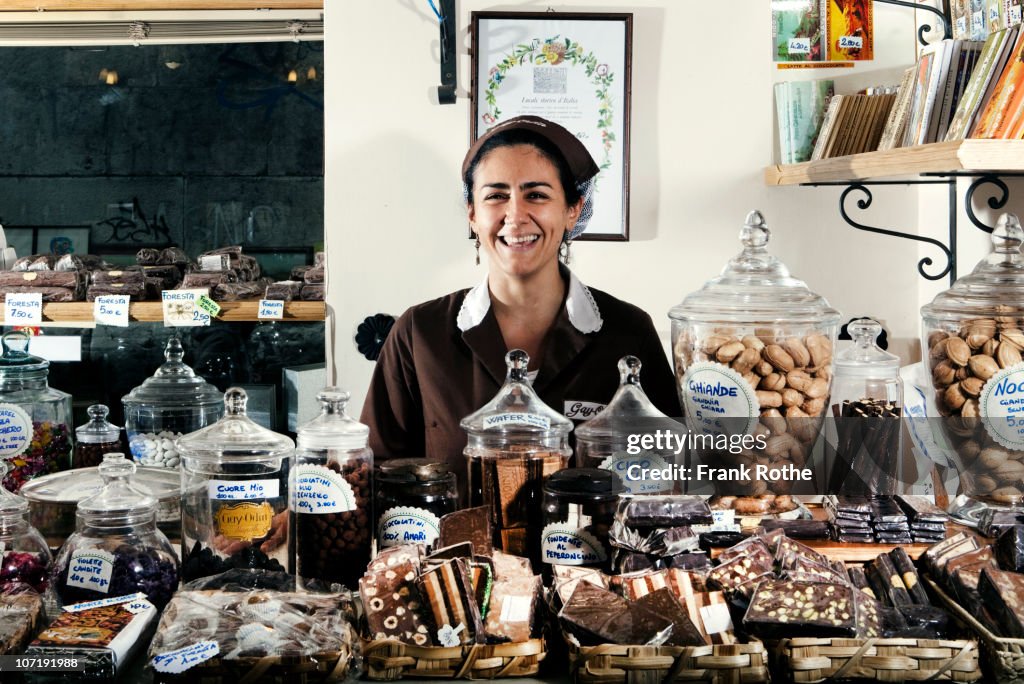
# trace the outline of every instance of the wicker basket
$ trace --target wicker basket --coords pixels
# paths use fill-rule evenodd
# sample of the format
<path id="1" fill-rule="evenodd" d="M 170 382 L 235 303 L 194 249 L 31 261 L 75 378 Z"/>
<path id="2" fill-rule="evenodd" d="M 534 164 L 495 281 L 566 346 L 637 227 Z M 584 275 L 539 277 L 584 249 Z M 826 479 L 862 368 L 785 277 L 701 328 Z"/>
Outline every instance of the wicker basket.
<path id="1" fill-rule="evenodd" d="M 372 680 L 390 681 L 405 678 L 487 679 L 531 676 L 537 674 L 540 662 L 546 657 L 545 640 L 538 638 L 524 642 L 490 645 L 474 644 L 455 647 L 423 647 L 405 644 L 395 640 L 364 640 L 362 653 L 367 677 Z"/>
<path id="2" fill-rule="evenodd" d="M 782 640 L 779 645 L 780 663 L 791 674 L 794 681 L 800 684 L 853 679 L 886 682 L 949 681 L 956 682 L 975 682 L 981 679 L 978 643 L 973 640 L 940 640 L 885 638 L 867 639 L 832 638 L 795 638 Z"/>
<path id="3" fill-rule="evenodd" d="M 770 681 L 767 651 L 760 641 L 746 644 L 695 646 L 642 646 L 605 644 L 589 647 L 578 646 L 570 641 L 568 645 L 570 668 L 574 681 L 586 684 L 668 684 L 672 682 L 707 682 L 715 684 L 755 684 Z"/>
<path id="4" fill-rule="evenodd" d="M 1024 684 L 1024 639 L 1000 637 L 994 634 L 958 603 L 930 578 L 923 577 L 929 589 L 935 593 L 952 613 L 969 627 L 980 638 L 983 661 L 989 681 L 1005 684 Z"/>
<path id="5" fill-rule="evenodd" d="M 345 681 L 349 673 L 350 654 L 347 649 L 343 651 L 322 652 L 309 657 L 289 656 L 244 657 L 229 659 L 216 657 L 193 666 L 179 674 L 154 673 L 153 682 L 171 684 L 194 684 L 198 682 L 205 684 L 307 684 Z"/>

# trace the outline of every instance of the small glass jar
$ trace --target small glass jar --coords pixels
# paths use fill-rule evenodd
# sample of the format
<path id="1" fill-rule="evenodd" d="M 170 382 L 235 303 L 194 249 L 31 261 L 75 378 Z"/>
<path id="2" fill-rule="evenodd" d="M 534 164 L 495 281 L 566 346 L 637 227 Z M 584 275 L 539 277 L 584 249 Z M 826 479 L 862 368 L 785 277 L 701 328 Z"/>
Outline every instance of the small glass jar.
<path id="1" fill-rule="evenodd" d="M 27 584 L 41 594 L 47 590 L 52 559 L 50 551 L 43 537 L 28 521 L 29 503 L 25 498 L 12 494 L 0 485 L 0 595 L 13 588 L 16 583 Z M 0 480 L 11 467 L 6 461 L 0 460 Z"/>
<path id="2" fill-rule="evenodd" d="M 575 429 L 576 439 L 576 464 L 580 467 L 605 469 L 615 473 L 621 480 L 626 494 L 665 494 L 682 493 L 682 481 L 676 478 L 654 479 L 649 474 L 655 470 L 663 472 L 675 465 L 684 465 L 685 451 L 682 446 L 686 432 L 685 426 L 663 414 L 651 403 L 640 386 L 641 361 L 635 356 L 624 356 L 618 363 L 620 386 L 613 398 L 598 415 Z"/>
<path id="3" fill-rule="evenodd" d="M 67 604 L 123 596 L 139 592 L 144 593 L 149 601 L 162 610 L 178 587 L 178 560 L 168 539 L 156 526 L 158 502 L 153 496 L 131 485 L 137 465 L 119 453 L 106 454 L 98 470 L 105 484 L 99 492 L 78 503 L 76 530 L 59 550 L 54 566 L 55 586 L 63 604 Z"/>
<path id="4" fill-rule="evenodd" d="M 623 483 L 617 475 L 607 470 L 594 468 L 573 468 L 554 473 L 546 480 L 543 487 L 544 526 L 541 536 L 541 559 L 547 564 L 586 566 L 610 570 L 611 551 L 608 539 L 619 497 L 624 491 Z"/>
<path id="5" fill-rule="evenodd" d="M 100 465 L 105 454 L 115 452 L 124 454 L 124 447 L 121 442 L 120 435 L 121 428 L 108 422 L 109 408 L 102 404 L 95 404 L 88 407 L 89 422 L 76 428 L 75 432 L 76 442 L 72 462 L 72 468 L 94 467 Z"/>
<path id="6" fill-rule="evenodd" d="M 335 387 L 326 387 L 316 396 L 321 404 L 321 415 L 297 428 L 297 445 L 292 473 L 292 508 L 295 518 L 297 576 L 301 585 L 313 579 L 328 583 L 340 583 L 351 589 L 358 589 L 358 582 L 370 561 L 373 536 L 372 520 L 373 455 L 367 444 L 370 429 L 346 415 L 345 408 L 350 394 Z"/>
<path id="7" fill-rule="evenodd" d="M 568 435 L 573 427 L 572 422 L 543 403 L 533 390 L 528 377 L 529 355 L 521 349 L 506 353 L 507 378 L 495 398 L 479 410 L 461 420 L 460 426 L 467 432 L 468 485 L 470 506 L 487 506 L 491 520 L 495 546 L 508 553 L 529 557 L 537 564 L 540 556 L 539 538 L 542 526 L 541 487 L 546 477 L 566 467 L 572 452 L 568 445 Z"/>
<path id="8" fill-rule="evenodd" d="M 376 509 L 380 512 L 376 519 L 377 540 L 379 549 L 410 543 L 422 543 L 428 550 L 432 548 L 440 535 L 440 517 L 458 510 L 458 495 L 456 474 L 450 471 L 447 464 L 418 458 L 388 460 L 378 465 L 376 477 Z"/>
<path id="9" fill-rule="evenodd" d="M 29 336 L 23 331 L 16 330 L 5 333 L 2 337 L 4 351 L 0 359 L 0 429 L 3 439 L 0 443 L 0 459 L 5 459 L 14 466 L 5 476 L 2 485 L 16 494 L 27 480 L 38 476 L 69 469 L 73 447 L 70 424 L 71 416 L 71 395 L 47 386 L 49 362 L 28 353 Z"/>
<path id="10" fill-rule="evenodd" d="M 183 362 L 184 352 L 179 338 L 175 336 L 168 340 L 164 353 L 166 362 L 159 367 L 152 376 L 122 398 L 125 417 L 125 429 L 132 458 L 142 466 L 179 468 L 180 456 L 174 443 L 179 437 L 199 430 L 217 421 L 223 414 L 223 395 L 217 388 L 207 382 Z"/>
<path id="11" fill-rule="evenodd" d="M 225 416 L 215 423 L 178 439 L 176 445 L 181 456 L 182 506 L 182 577 L 185 582 L 237 568 L 246 568 L 289 572 L 289 546 L 291 538 L 288 487 L 294 444 L 290 438 L 259 426 L 246 415 L 247 394 L 240 388 L 229 388 L 224 395 Z"/>

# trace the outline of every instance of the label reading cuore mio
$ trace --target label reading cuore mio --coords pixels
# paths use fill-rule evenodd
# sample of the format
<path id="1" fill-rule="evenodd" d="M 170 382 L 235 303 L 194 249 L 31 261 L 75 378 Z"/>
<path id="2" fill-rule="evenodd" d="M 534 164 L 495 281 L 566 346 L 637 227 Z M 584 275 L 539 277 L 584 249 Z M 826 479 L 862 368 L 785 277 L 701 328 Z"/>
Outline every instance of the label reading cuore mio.
<path id="1" fill-rule="evenodd" d="M 549 524 L 542 530 L 541 545 L 542 560 L 547 563 L 561 565 L 594 565 L 602 563 L 606 560 L 607 556 L 603 546 L 598 539 L 584 529 L 579 529 L 563 522 Z"/>
<path id="2" fill-rule="evenodd" d="M 1024 362 L 1001 370 L 990 378 L 983 388 L 980 397 L 980 411 L 984 425 L 992 438 L 1008 449 L 1017 450 L 1024 450 Z"/>
<path id="3" fill-rule="evenodd" d="M 388 509 L 381 516 L 378 526 L 378 539 L 381 547 L 389 547 L 412 543 L 420 543 L 430 548 L 438 538 L 440 533 L 440 521 L 438 517 L 426 510 L 414 507 L 401 506 Z"/>
<path id="4" fill-rule="evenodd" d="M 303 464 L 295 467 L 295 487 L 293 493 L 293 507 L 296 512 L 317 514 L 340 513 L 356 510 L 356 500 L 351 486 L 340 473 L 320 465 L 310 464 Z"/>
<path id="5" fill-rule="evenodd" d="M 752 387 L 733 369 L 714 362 L 698 362 L 688 368 L 683 379 L 684 410 L 688 425 L 695 434 L 751 434 L 758 424 L 759 416 L 759 403 Z M 729 419 L 728 424 L 722 419 Z"/>
<path id="6" fill-rule="evenodd" d="M 619 477 L 625 488 L 623 493 L 634 494 L 668 494 L 673 492 L 675 486 L 673 480 L 659 480 L 629 479 L 628 474 L 631 466 L 638 465 L 641 471 L 663 470 L 670 467 L 667 461 L 660 455 L 648 452 L 633 455 L 623 452 L 617 452 L 603 460 L 597 467 L 616 473 Z"/>
<path id="7" fill-rule="evenodd" d="M 0 403 L 0 457 L 5 458 L 17 455 L 25 451 L 30 446 L 33 431 L 31 418 L 22 408 L 14 404 Z"/>

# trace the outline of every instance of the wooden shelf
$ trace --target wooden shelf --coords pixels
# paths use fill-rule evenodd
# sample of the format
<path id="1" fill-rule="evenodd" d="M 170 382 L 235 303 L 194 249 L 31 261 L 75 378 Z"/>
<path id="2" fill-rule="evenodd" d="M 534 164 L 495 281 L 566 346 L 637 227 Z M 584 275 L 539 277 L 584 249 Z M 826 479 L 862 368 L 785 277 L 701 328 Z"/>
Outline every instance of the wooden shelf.
<path id="1" fill-rule="evenodd" d="M 83 323 L 92 325 L 94 321 L 93 314 L 94 306 L 92 302 L 69 302 L 67 303 L 44 303 L 43 308 L 43 317 L 45 322 L 68 323 L 70 328 Z M 326 306 L 324 302 L 308 301 L 294 301 L 285 303 L 283 322 L 307 322 L 324 321 L 326 314 Z M 226 322 L 257 322 L 258 301 L 235 301 L 233 302 L 219 302 L 222 310 L 215 320 Z M 153 302 L 132 302 L 129 306 L 129 317 L 131 321 L 152 322 L 163 322 L 162 302 Z M 2 309 L 0 309 L 0 320 L 2 320 Z"/>
<path id="2" fill-rule="evenodd" d="M 771 186 L 806 184 L 820 182 L 851 181 L 893 177 L 914 176 L 924 173 L 967 172 L 995 173 L 1024 171 L 1024 140 L 965 140 L 956 142 L 943 142 L 879 152 L 873 152 L 789 165 L 773 165 L 765 168 L 765 183 Z"/>

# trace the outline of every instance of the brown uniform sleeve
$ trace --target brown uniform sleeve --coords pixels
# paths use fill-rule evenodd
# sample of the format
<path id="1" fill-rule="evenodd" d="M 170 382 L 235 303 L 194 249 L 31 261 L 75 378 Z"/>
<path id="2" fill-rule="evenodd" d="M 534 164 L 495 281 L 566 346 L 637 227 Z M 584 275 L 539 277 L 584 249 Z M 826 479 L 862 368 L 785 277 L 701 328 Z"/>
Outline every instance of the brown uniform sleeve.
<path id="1" fill-rule="evenodd" d="M 423 408 L 414 361 L 412 312 L 406 312 L 397 321 L 388 335 L 377 361 L 362 411 L 360 421 L 370 427 L 369 444 L 377 460 L 408 457 L 421 457 L 425 454 Z"/>
<path id="2" fill-rule="evenodd" d="M 682 416 L 674 372 L 667 358 L 659 336 L 649 315 L 647 315 L 644 328 L 639 332 L 643 339 L 640 358 L 643 364 L 640 377 L 643 390 L 651 401 L 660 411 L 675 419 Z"/>

